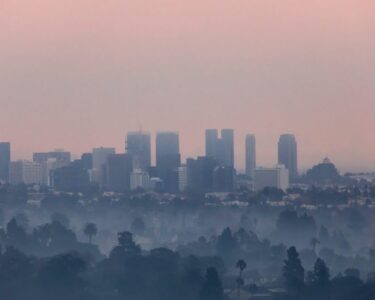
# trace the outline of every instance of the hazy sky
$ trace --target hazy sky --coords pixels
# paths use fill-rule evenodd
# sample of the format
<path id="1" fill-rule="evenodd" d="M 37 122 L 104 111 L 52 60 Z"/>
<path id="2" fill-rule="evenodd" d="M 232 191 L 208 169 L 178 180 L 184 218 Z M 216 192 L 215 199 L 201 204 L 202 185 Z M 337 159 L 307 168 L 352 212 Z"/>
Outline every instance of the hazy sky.
<path id="1" fill-rule="evenodd" d="M 30 157 L 31 152 L 63 148 L 78 154 L 97 146 L 113 146 L 123 152 L 125 131 L 142 128 L 153 133 L 158 130 L 179 130 L 183 157 L 204 153 L 204 128 L 234 127 L 236 133 L 237 166 L 243 167 L 244 137 L 245 133 L 255 133 L 257 137 L 259 165 L 273 165 L 276 161 L 276 145 L 279 133 L 294 132 L 298 140 L 300 166 L 304 168 L 328 156 L 343 170 L 354 169 L 375 169 L 375 1 L 369 0 L 101 0 L 0 0 L 0 140 L 11 140 L 15 158 Z"/>

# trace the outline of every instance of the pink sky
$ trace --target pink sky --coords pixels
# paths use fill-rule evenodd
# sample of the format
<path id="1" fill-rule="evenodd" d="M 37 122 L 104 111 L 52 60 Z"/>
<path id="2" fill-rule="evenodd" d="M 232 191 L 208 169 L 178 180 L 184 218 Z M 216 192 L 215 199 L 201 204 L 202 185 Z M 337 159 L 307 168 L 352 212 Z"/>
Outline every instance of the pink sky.
<path id="1" fill-rule="evenodd" d="M 276 145 L 279 133 L 294 132 L 298 140 L 300 167 L 305 168 L 328 156 L 343 170 L 375 170 L 375 2 L 371 0 L 256 0 L 63 0 L 5 0 L 0 3 L 0 140 L 11 140 L 15 158 L 30 157 L 32 152 L 63 148 L 78 154 L 98 146 L 114 146 L 122 152 L 125 132 L 141 127 L 154 133 L 159 130 L 175 130 L 180 132 L 181 145 L 183 157 L 204 154 L 204 129 L 228 127 L 236 130 L 237 167 L 243 168 L 244 137 L 245 133 L 256 133 L 258 145 L 258 161 L 260 165 L 273 165 L 276 161 Z"/>

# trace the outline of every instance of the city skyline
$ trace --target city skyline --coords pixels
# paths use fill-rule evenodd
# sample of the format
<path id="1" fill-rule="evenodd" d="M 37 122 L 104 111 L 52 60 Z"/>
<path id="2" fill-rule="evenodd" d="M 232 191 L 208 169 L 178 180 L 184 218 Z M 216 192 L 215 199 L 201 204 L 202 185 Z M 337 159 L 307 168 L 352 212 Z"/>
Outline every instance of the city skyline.
<path id="1" fill-rule="evenodd" d="M 49 149 L 41 148 L 44 150 L 34 151 L 24 156 L 18 156 L 15 152 L 13 142 L 0 140 L 0 143 L 11 144 L 11 161 L 26 160 L 32 161 L 35 160 L 35 155 L 42 154 L 47 154 L 50 152 L 70 152 L 72 160 L 80 158 L 82 154 L 90 153 L 94 150 L 99 149 L 113 149 L 116 154 L 128 153 L 127 148 L 127 138 L 130 136 L 137 136 L 138 134 L 147 138 L 149 143 L 151 159 L 151 166 L 157 166 L 157 141 L 158 135 L 171 134 L 176 135 L 178 140 L 178 147 L 180 152 L 181 164 L 190 158 L 196 158 L 202 156 L 207 156 L 207 149 L 206 145 L 207 141 L 207 131 L 215 130 L 218 135 L 217 141 L 221 141 L 220 130 L 212 129 L 203 130 L 202 151 L 194 154 L 190 154 L 185 152 L 181 145 L 181 134 L 175 130 L 168 130 L 164 131 L 158 130 L 154 132 L 140 129 L 129 131 L 125 134 L 125 150 L 124 147 L 124 138 L 121 146 L 117 147 L 114 145 L 119 143 L 114 143 L 111 145 L 97 145 L 85 150 L 80 153 L 76 153 L 65 147 L 56 147 Z M 280 139 L 284 136 L 292 136 L 298 144 L 297 158 L 298 162 L 297 171 L 304 172 L 328 157 L 334 161 L 339 167 L 342 172 L 347 172 L 374 171 L 375 167 L 361 168 L 343 168 L 338 164 L 336 159 L 323 154 L 320 158 L 310 164 L 303 163 L 304 159 L 300 152 L 300 148 L 302 148 L 298 138 L 292 133 L 280 133 L 275 140 L 273 145 L 274 155 L 274 160 L 259 160 L 258 157 L 262 157 L 262 149 L 258 144 L 258 136 L 253 133 L 247 133 L 239 140 L 235 129 L 223 128 L 224 131 L 228 130 L 233 131 L 234 139 L 233 143 L 234 147 L 234 166 L 236 170 L 242 173 L 246 173 L 246 160 L 247 138 L 250 136 L 257 141 L 255 146 L 256 156 L 255 167 L 262 167 L 271 168 L 281 164 L 279 156 L 279 147 Z"/>
<path id="2" fill-rule="evenodd" d="M 256 134 L 259 151 L 257 159 L 261 166 L 277 160 L 274 144 L 281 132 L 293 132 L 298 138 L 302 170 L 328 156 L 343 170 L 375 170 L 375 142 L 370 133 L 374 128 L 372 113 L 375 109 L 375 65 L 374 18 L 375 4 L 370 1 L 300 1 L 181 1 L 177 4 L 168 0 L 142 1 L 71 1 L 37 0 L 32 2 L 22 1 L 4 1 L 0 11 L 0 91 L 0 104 L 2 108 L 0 122 L 0 140 L 12 141 L 14 158 L 31 157 L 31 153 L 63 147 L 77 154 L 101 145 L 113 145 L 118 150 L 122 149 L 124 132 L 139 128 L 179 131 L 181 138 L 181 147 L 184 156 L 195 156 L 204 153 L 203 128 L 234 128 L 239 142 L 249 132 Z M 236 153 L 240 166 L 244 166 L 244 148 Z"/>

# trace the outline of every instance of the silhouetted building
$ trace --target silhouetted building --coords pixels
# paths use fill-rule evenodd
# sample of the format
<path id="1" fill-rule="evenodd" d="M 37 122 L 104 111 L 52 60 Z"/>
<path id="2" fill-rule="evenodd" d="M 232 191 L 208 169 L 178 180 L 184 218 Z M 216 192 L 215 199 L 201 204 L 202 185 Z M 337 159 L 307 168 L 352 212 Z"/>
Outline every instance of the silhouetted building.
<path id="1" fill-rule="evenodd" d="M 97 183 L 98 184 L 102 187 L 106 185 L 107 181 L 107 173 L 106 169 L 108 156 L 116 153 L 114 148 L 107 148 L 101 147 L 99 148 L 94 148 L 93 151 L 93 161 L 92 178 L 93 182 Z"/>
<path id="2" fill-rule="evenodd" d="M 254 171 L 254 188 L 256 191 L 260 191 L 267 187 L 276 188 L 285 191 L 289 188 L 289 174 L 287 170 L 284 165 L 280 165 L 273 168 L 256 168 Z"/>
<path id="3" fill-rule="evenodd" d="M 234 133 L 232 129 L 222 129 L 220 139 L 218 136 L 218 130 L 214 129 L 206 129 L 206 156 L 214 158 L 218 163 L 219 165 L 224 166 L 234 167 Z"/>
<path id="4" fill-rule="evenodd" d="M 9 167 L 11 159 L 11 146 L 9 142 L 0 142 L 0 181 L 5 182 L 9 182 Z"/>
<path id="5" fill-rule="evenodd" d="M 69 165 L 71 161 L 71 156 L 70 152 L 68 152 L 61 150 L 57 150 L 55 151 L 45 152 L 33 153 L 33 161 L 37 163 L 41 164 L 42 168 L 43 177 L 42 184 L 46 186 L 51 186 L 51 171 Z"/>
<path id="6" fill-rule="evenodd" d="M 215 158 L 216 156 L 216 146 L 218 138 L 218 130 L 216 129 L 207 129 L 205 133 L 205 146 L 206 150 L 205 153 L 207 157 L 210 157 Z"/>
<path id="7" fill-rule="evenodd" d="M 294 135 L 292 134 L 282 134 L 280 137 L 278 144 L 278 163 L 283 165 L 287 168 L 289 172 L 289 176 L 290 180 L 294 180 L 298 176 L 297 153 L 297 143 Z"/>
<path id="8" fill-rule="evenodd" d="M 133 158 L 133 169 L 139 169 L 147 172 L 151 164 L 151 138 L 149 133 L 140 131 L 138 132 L 128 132 L 126 140 L 126 153 L 131 155 Z"/>
<path id="9" fill-rule="evenodd" d="M 174 192 L 178 191 L 178 169 L 181 161 L 179 149 L 179 137 L 178 133 L 172 132 L 159 132 L 156 137 L 156 163 L 158 175 L 163 181 L 164 189 L 169 192 Z"/>
<path id="10" fill-rule="evenodd" d="M 229 192 L 233 190 L 234 186 L 235 174 L 235 170 L 231 167 L 222 166 L 218 166 L 214 169 L 213 174 L 213 191 L 218 192 Z"/>
<path id="11" fill-rule="evenodd" d="M 256 167 L 256 140 L 255 135 L 251 134 L 247 134 L 246 136 L 245 145 L 245 155 L 246 171 L 246 175 L 252 178 L 254 177 L 254 171 Z"/>
<path id="12" fill-rule="evenodd" d="M 133 162 L 132 157 L 128 154 L 112 154 L 107 157 L 107 188 L 112 191 L 117 192 L 122 192 L 130 190 L 130 176 L 132 172 L 133 168 Z"/>
<path id="13" fill-rule="evenodd" d="M 83 153 L 81 157 L 82 165 L 83 168 L 89 170 L 93 169 L 93 154 L 91 153 Z"/>
<path id="14" fill-rule="evenodd" d="M 42 184 L 43 180 L 43 171 L 42 166 L 40 163 L 23 160 L 19 160 L 10 163 L 9 172 L 9 182 L 14 185 L 22 183 L 27 184 Z"/>
<path id="15" fill-rule="evenodd" d="M 82 160 L 76 160 L 72 162 L 67 166 L 52 170 L 51 175 L 52 180 L 51 181 L 53 188 L 59 191 L 70 192 L 84 192 L 89 190 L 92 186 L 90 181 L 89 170 L 85 164 L 86 163 Z"/>
<path id="16" fill-rule="evenodd" d="M 196 159 L 191 158 L 187 159 L 187 185 L 189 189 L 198 191 L 203 192 L 208 192 L 213 190 L 213 173 L 214 169 L 218 166 L 218 164 L 215 159 L 211 157 L 203 156 Z"/>

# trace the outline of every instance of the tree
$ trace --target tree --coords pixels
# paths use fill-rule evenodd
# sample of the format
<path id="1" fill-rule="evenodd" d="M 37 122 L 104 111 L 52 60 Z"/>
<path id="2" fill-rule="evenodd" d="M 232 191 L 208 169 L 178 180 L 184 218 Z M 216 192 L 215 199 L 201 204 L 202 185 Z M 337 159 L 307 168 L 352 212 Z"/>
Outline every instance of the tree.
<path id="1" fill-rule="evenodd" d="M 222 300 L 223 298 L 224 293 L 221 281 L 220 280 L 216 269 L 211 267 L 207 269 L 205 281 L 202 288 L 200 298 L 202 300 Z"/>
<path id="2" fill-rule="evenodd" d="M 97 227 L 95 223 L 87 223 L 84 229 L 84 234 L 88 236 L 89 240 L 90 245 L 92 242 L 92 237 L 96 235 L 97 233 Z"/>
<path id="3" fill-rule="evenodd" d="M 304 279 L 305 271 L 302 265 L 300 260 L 299 255 L 295 247 L 290 247 L 287 251 L 287 260 L 284 261 L 285 264 L 283 268 L 283 275 L 285 282 L 286 289 L 293 294 L 299 294 L 303 291 L 304 287 Z"/>
<path id="4" fill-rule="evenodd" d="M 135 243 L 133 239 L 133 235 L 129 232 L 126 231 L 118 233 L 118 241 L 119 245 L 126 253 L 130 253 L 139 254 L 141 251 L 139 246 Z"/>
<path id="5" fill-rule="evenodd" d="M 318 258 L 315 263 L 313 272 L 312 273 L 312 280 L 311 284 L 312 288 L 312 292 L 317 299 L 328 299 L 329 295 L 330 284 L 330 272 L 323 259 Z"/>
<path id="6" fill-rule="evenodd" d="M 320 242 L 316 237 L 313 237 L 310 242 L 310 246 L 311 245 L 314 252 L 315 254 L 316 252 L 316 246 L 321 243 Z"/>
<path id="7" fill-rule="evenodd" d="M 239 270 L 239 277 L 237 279 L 238 297 L 240 300 L 241 298 L 241 289 L 244 285 L 244 280 L 242 276 L 243 271 L 246 269 L 247 265 L 245 261 L 241 259 L 237 262 L 236 266 Z"/>
<path id="8" fill-rule="evenodd" d="M 234 237 L 230 228 L 227 228 L 223 230 L 223 231 L 218 237 L 217 243 L 216 247 L 219 253 L 225 257 L 226 256 L 230 255 L 236 247 L 237 245 L 236 240 Z"/>
<path id="9" fill-rule="evenodd" d="M 142 218 L 137 217 L 132 223 L 131 226 L 131 230 L 133 233 L 141 235 L 144 234 L 145 230 L 146 230 L 146 226 Z"/>
<path id="10" fill-rule="evenodd" d="M 51 222 L 58 222 L 62 225 L 68 228 L 69 228 L 70 223 L 68 217 L 62 213 L 56 212 L 51 215 Z"/>

